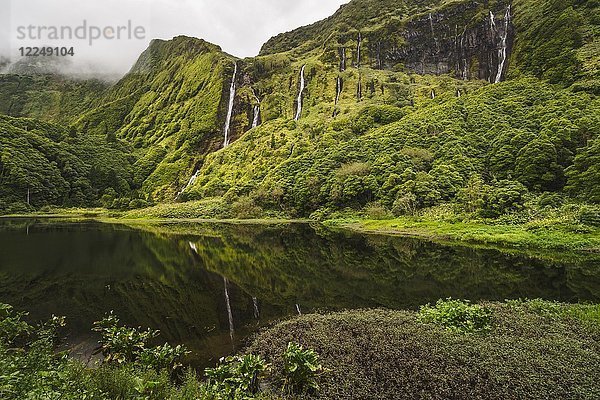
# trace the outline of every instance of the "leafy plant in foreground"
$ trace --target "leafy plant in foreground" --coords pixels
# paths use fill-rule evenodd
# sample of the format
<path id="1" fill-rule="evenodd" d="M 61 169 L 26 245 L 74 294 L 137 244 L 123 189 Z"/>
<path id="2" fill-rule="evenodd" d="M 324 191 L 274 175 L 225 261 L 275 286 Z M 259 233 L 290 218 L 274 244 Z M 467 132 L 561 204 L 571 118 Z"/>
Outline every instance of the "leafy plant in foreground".
<path id="1" fill-rule="evenodd" d="M 314 392 L 318 389 L 317 378 L 320 373 L 323 372 L 323 368 L 319 361 L 319 355 L 313 350 L 309 349 L 305 349 L 300 345 L 290 342 L 283 356 L 284 362 L 284 391 L 297 393 L 306 392 Z"/>
<path id="2" fill-rule="evenodd" d="M 259 380 L 263 373 L 268 370 L 269 366 L 260 356 L 249 354 L 248 355 L 222 358 L 219 365 L 214 368 L 207 368 L 205 372 L 211 392 L 221 394 L 227 398 L 237 399 L 238 398 L 250 398 L 259 391 Z"/>
<path id="3" fill-rule="evenodd" d="M 126 327 L 124 326 L 119 326 L 120 319 L 111 312 L 103 319 L 94 323 L 94 330 L 101 334 L 100 345 L 99 351 L 104 355 L 104 362 L 122 364 L 129 362 L 137 362 L 146 367 L 151 367 L 157 370 L 166 369 L 170 369 L 175 370 L 181 366 L 181 358 L 187 354 L 187 349 L 183 346 L 179 345 L 174 347 L 167 343 L 157 347 L 151 346 L 150 342 L 160 334 L 160 331 L 156 330 Z"/>

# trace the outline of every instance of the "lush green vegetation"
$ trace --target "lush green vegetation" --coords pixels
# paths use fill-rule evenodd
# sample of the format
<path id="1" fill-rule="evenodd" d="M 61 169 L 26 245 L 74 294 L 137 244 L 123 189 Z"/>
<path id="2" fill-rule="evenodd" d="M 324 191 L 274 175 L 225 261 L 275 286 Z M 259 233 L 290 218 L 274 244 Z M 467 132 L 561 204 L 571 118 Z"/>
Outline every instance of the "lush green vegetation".
<path id="1" fill-rule="evenodd" d="M 96 82 L 72 82 L 66 78 L 6 76 L 0 81 L 0 111 L 16 116 L 27 116 L 59 123 L 68 128 L 15 119 L 2 119 L 2 209 L 3 213 L 47 206 L 100 206 L 120 210 L 137 209 L 160 202 L 160 207 L 131 214 L 137 217 L 146 213 L 163 217 L 254 218 L 264 216 L 330 218 L 341 210 L 382 215 L 412 216 L 437 205 L 448 205 L 465 220 L 507 218 L 519 212 L 518 223 L 531 222 L 532 201 L 559 210 L 573 202 L 600 203 L 600 173 L 598 169 L 600 106 L 597 96 L 598 83 L 597 1 L 548 2 L 520 0 L 513 4 L 515 39 L 507 82 L 491 85 L 479 80 L 457 80 L 453 71 L 447 75 L 418 75 L 401 65 L 376 64 L 374 45 L 378 38 L 402 47 L 406 30 L 421 30 L 421 20 L 435 13 L 435 30 L 450 38 L 455 24 L 471 29 L 489 25 L 489 9 L 498 15 L 508 5 L 498 1 L 483 5 L 438 1 L 404 3 L 399 7 L 397 1 L 354 0 L 329 19 L 269 40 L 259 57 L 239 61 L 231 133 L 235 142 L 220 152 L 234 59 L 209 42 L 185 37 L 152 42 L 128 75 L 110 88 Z M 300 68 L 306 64 L 306 84 L 301 121 L 294 121 Z M 260 127 L 251 130 L 253 110 L 260 100 Z M 360 67 L 357 51 L 357 30 L 365 34 Z M 345 68 L 340 68 L 339 46 L 347 49 Z M 177 201 L 200 200 L 181 206 L 163 205 Z M 32 195 L 31 207 L 24 205 L 28 186 Z M 23 133 L 23 124 L 36 125 L 34 132 Z M 56 143 L 38 148 L 50 137 Z M 53 101 L 43 100 L 52 92 Z"/>
<path id="2" fill-rule="evenodd" d="M 489 303 L 478 306 L 455 301 L 441 302 L 433 309 L 426 308 L 419 313 L 403 311 L 351 311 L 334 314 L 304 316 L 281 324 L 260 335 L 249 350 L 271 361 L 275 367 L 283 362 L 279 356 L 291 338 L 300 338 L 300 343 L 317 351 L 321 356 L 321 362 L 328 370 L 319 380 L 319 399 L 365 398 L 434 399 L 444 398 L 463 399 L 483 398 L 490 399 L 544 399 L 548 397 L 566 399 L 595 399 L 600 394 L 597 381 L 600 376 L 600 362 L 598 306 L 567 305 L 536 300 L 531 302 Z M 473 331 L 472 325 L 464 332 L 464 321 L 483 321 L 487 329 Z M 429 314 L 433 310 L 438 317 L 429 322 L 419 322 L 420 316 Z M 450 325 L 461 329 L 446 329 Z"/>
<path id="3" fill-rule="evenodd" d="M 91 368 L 57 350 L 59 331 L 66 321 L 57 317 L 38 325 L 29 324 L 24 313 L 16 312 L 8 305 L 0 305 L 0 395 L 5 399 L 41 398 L 150 400 L 155 399 L 260 399 L 295 398 L 313 395 L 326 399 L 379 397 L 412 398 L 425 395 L 429 398 L 472 398 L 476 396 L 492 399 L 541 399 L 550 396 L 566 399 L 595 399 L 598 395 L 597 379 L 600 375 L 600 308 L 596 305 L 568 305 L 538 300 L 476 305 L 454 300 L 440 301 L 434 307 L 424 306 L 419 312 L 371 310 L 299 317 L 280 324 L 260 334 L 244 354 L 225 358 L 216 367 L 206 369 L 203 380 L 191 369 L 184 370 L 179 362 L 186 349 L 151 343 L 159 332 L 122 326 L 113 314 L 96 324 L 104 360 Z M 504 362 L 507 356 L 511 358 L 510 366 Z M 309 348 L 296 344 L 296 339 Z"/>
<path id="4" fill-rule="evenodd" d="M 191 369 L 183 370 L 180 361 L 187 351 L 182 346 L 160 345 L 152 344 L 159 331 L 121 326 L 117 317 L 111 314 L 95 324 L 95 330 L 100 332 L 100 350 L 104 356 L 103 362 L 91 367 L 68 357 L 67 353 L 57 351 L 59 331 L 65 324 L 64 318 L 54 317 L 49 321 L 34 326 L 25 321 L 26 313 L 16 312 L 10 305 L 0 304 L 0 396 L 7 400 L 60 398 L 104 400 L 115 399 L 147 400 L 224 399 L 246 399 L 279 398 L 278 393 L 294 395 L 317 389 L 315 381 L 322 369 L 318 362 L 318 355 L 291 342 L 283 355 L 285 367 L 281 373 L 283 385 L 271 385 L 268 390 L 269 394 L 260 393 L 262 379 L 271 373 L 271 367 L 259 357 L 249 354 L 223 359 L 217 367 L 205 369 L 205 381 L 200 381 L 197 373 Z"/>

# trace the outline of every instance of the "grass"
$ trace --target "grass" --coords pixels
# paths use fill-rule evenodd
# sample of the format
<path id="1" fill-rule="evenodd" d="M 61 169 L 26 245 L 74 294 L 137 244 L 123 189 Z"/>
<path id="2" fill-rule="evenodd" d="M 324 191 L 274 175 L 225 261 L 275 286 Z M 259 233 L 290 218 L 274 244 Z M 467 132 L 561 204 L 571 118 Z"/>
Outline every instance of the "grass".
<path id="1" fill-rule="evenodd" d="M 491 244 L 509 247 L 529 249 L 570 250 L 600 252 L 600 229 L 592 228 L 586 228 L 579 231 L 577 226 L 571 226 L 559 225 L 540 228 L 531 224 L 509 225 L 501 224 L 495 225 L 478 222 L 453 222 L 426 220 L 406 217 L 384 220 L 337 219 L 325 221 L 324 224 L 329 227 L 349 229 L 360 232 L 390 234 L 421 237 L 434 240 L 446 240 L 470 243 Z"/>
<path id="2" fill-rule="evenodd" d="M 572 399 L 597 399 L 600 395 L 600 387 L 596 384 L 600 378 L 600 307 L 596 305 L 567 305 L 536 300 L 531 302 L 485 303 L 480 304 L 493 315 L 491 327 L 486 332 L 450 330 L 442 323 L 420 321 L 419 313 L 411 311 L 361 310 L 329 314 L 302 316 L 280 324 L 264 332 L 257 337 L 248 350 L 265 358 L 276 368 L 283 362 L 280 356 L 288 342 L 294 340 L 320 354 L 322 364 L 328 371 L 318 379 L 319 399 L 383 398 L 406 399 L 545 399 L 549 398 Z"/>

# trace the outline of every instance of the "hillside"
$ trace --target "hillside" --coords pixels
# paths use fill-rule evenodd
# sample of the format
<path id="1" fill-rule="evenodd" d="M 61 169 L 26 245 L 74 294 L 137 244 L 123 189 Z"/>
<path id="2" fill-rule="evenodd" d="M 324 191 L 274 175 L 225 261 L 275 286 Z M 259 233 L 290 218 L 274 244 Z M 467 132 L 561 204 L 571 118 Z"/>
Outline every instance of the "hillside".
<path id="1" fill-rule="evenodd" d="M 154 40 L 128 74 L 110 88 L 94 82 L 57 81 L 55 77 L 0 75 L 0 112 L 17 117 L 36 118 L 71 128 L 84 146 L 119 146 L 129 165 L 115 164 L 128 184 L 105 187 L 92 184 L 94 195 L 77 204 L 126 207 L 156 202 L 219 199 L 225 209 L 234 206 L 244 215 L 274 212 L 290 216 L 325 216 L 338 210 L 379 207 L 384 213 L 405 214 L 449 203 L 462 212 L 494 217 L 521 210 L 532 197 L 549 198 L 554 205 L 575 201 L 600 202 L 600 171 L 596 168 L 600 134 L 598 10 L 597 1 L 558 1 L 517 0 L 511 2 L 353 0 L 328 19 L 270 39 L 257 57 L 240 60 L 199 39 L 177 37 L 170 41 Z M 59 197 L 37 196 L 36 208 L 46 205 L 70 205 Z M 5 136 L 3 154 L 19 146 L 14 128 Z M 4 202 L 23 203 L 22 188 Z M 73 179 L 61 172 L 61 177 L 73 187 Z M 23 160 L 23 174 L 34 173 Z M 49 160 L 34 168 L 49 168 Z"/>

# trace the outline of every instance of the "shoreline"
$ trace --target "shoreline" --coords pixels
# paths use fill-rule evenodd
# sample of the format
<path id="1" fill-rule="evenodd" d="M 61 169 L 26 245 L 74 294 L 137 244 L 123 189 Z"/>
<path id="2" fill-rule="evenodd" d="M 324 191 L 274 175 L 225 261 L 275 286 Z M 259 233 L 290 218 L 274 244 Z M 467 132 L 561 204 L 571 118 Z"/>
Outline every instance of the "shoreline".
<path id="1" fill-rule="evenodd" d="M 133 225 L 190 223 L 207 224 L 252 225 L 303 224 L 319 224 L 330 229 L 366 234 L 417 238 L 443 244 L 455 245 L 493 247 L 508 250 L 555 251 L 565 251 L 592 254 L 600 254 L 600 228 L 589 228 L 587 232 L 577 232 L 575 228 L 560 226 L 549 228 L 532 228 L 526 224 L 507 225 L 503 224 L 497 225 L 479 222 L 450 222 L 403 217 L 401 218 L 378 220 L 356 218 L 352 219 L 329 219 L 321 221 L 305 218 L 282 218 L 270 217 L 245 219 L 233 218 L 195 218 L 157 217 L 149 215 L 141 218 L 128 217 L 126 213 L 113 212 L 98 209 L 42 214 L 38 213 L 30 214 L 0 215 L 0 220 L 50 219 L 55 220 L 92 220 L 104 223 L 112 223 Z"/>

